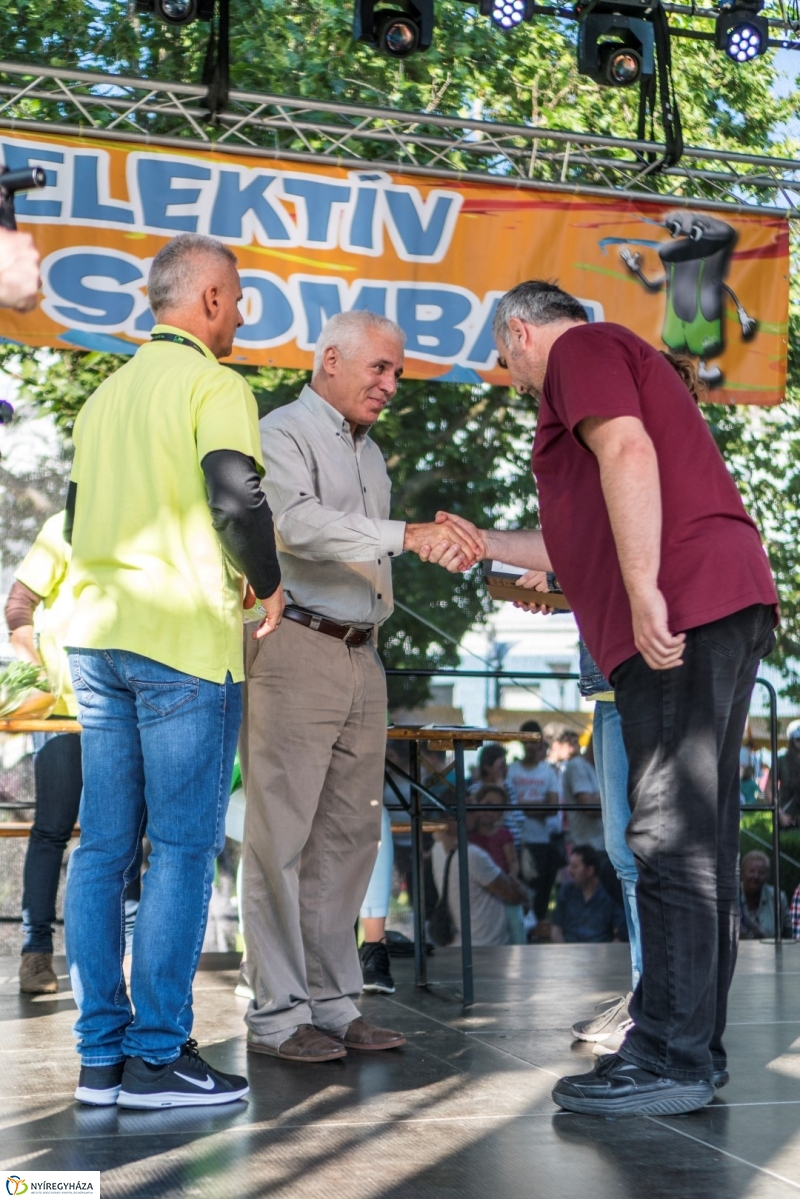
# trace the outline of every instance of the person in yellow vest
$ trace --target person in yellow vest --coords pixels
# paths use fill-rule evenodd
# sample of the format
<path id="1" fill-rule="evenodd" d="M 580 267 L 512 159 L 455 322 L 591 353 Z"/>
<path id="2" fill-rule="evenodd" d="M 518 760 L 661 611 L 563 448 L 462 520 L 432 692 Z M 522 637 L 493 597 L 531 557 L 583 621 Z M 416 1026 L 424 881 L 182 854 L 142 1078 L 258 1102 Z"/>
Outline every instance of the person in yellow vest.
<path id="1" fill-rule="evenodd" d="M 224 845 L 224 825 L 242 710 L 243 599 L 261 601 L 265 617 L 251 635 L 259 644 L 279 626 L 284 605 L 270 508 L 260 484 L 263 467 L 256 400 L 242 375 L 219 363 L 232 353 L 243 295 L 234 253 L 214 238 L 186 233 L 169 240 L 153 259 L 147 296 L 157 322 L 148 340 L 86 400 L 73 429 L 75 453 L 68 492 L 65 536 L 72 546 L 70 577 L 76 600 L 66 637 L 81 723 L 84 785 L 80 811 L 81 839 L 70 861 L 65 899 L 66 951 L 78 1013 L 75 1032 L 82 1064 L 75 1099 L 85 1104 L 145 1108 L 232 1103 L 248 1095 L 247 1079 L 217 1070 L 199 1054 L 192 1032 L 192 983 L 203 942 L 216 858 Z M 133 938 L 130 993 L 123 977 L 125 887 L 138 871 L 144 831 L 151 846 Z"/>
<path id="2" fill-rule="evenodd" d="M 72 733 L 38 734 L 40 740 L 34 760 L 36 807 L 23 872 L 23 943 L 19 975 L 21 993 L 48 994 L 58 991 L 58 979 L 53 967 L 53 930 L 62 859 L 77 818 L 82 786 L 80 735 Z M 64 510 L 48 518 L 16 573 L 4 611 L 13 649 L 20 660 L 44 666 L 53 693 L 59 698 L 53 716 L 75 717 L 78 711 L 62 637 L 74 604 L 71 588 L 65 584 L 71 551 L 63 536 Z"/>

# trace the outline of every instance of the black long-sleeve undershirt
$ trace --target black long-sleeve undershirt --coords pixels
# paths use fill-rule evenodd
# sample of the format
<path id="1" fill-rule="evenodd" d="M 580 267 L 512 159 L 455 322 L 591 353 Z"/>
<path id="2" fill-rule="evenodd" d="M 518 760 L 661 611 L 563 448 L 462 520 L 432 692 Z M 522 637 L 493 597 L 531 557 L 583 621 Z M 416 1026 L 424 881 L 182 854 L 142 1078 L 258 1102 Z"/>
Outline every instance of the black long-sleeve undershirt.
<path id="1" fill-rule="evenodd" d="M 253 459 L 237 451 L 219 450 L 208 453 L 202 460 L 201 467 L 205 477 L 213 526 L 229 560 L 247 579 L 259 599 L 269 598 L 280 584 L 280 569 L 277 556 L 272 515 Z M 71 545 L 77 492 L 76 482 L 69 482 L 64 527 L 65 540 Z"/>
<path id="2" fill-rule="evenodd" d="M 200 463 L 206 480 L 212 523 L 229 560 L 247 579 L 259 599 L 270 598 L 281 582 L 272 516 L 254 460 L 238 451 L 218 450 L 207 454 Z"/>

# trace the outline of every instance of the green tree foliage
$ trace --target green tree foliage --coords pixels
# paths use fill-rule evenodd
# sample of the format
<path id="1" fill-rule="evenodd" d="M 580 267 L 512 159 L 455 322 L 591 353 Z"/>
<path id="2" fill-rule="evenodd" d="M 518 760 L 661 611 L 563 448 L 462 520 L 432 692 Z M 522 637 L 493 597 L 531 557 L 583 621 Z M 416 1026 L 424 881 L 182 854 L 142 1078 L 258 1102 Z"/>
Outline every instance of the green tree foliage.
<path id="1" fill-rule="evenodd" d="M 232 86 L 266 92 L 629 136 L 636 131 L 637 95 L 634 90 L 599 88 L 576 73 L 575 23 L 538 19 L 505 36 L 462 0 L 437 0 L 437 27 L 432 50 L 404 61 L 387 59 L 351 40 L 352 9 L 348 0 L 233 0 Z M 430 518 L 438 507 L 450 507 L 479 522 L 534 523 L 537 507 L 528 464 L 533 422 L 528 403 L 503 389 L 403 381 L 397 398 L 375 430 L 393 476 L 395 516 L 413 520 Z M 199 23 L 176 31 L 145 17 L 129 19 L 124 0 L 12 0 L 0 7 L 0 46 L 4 59 L 157 78 L 200 82 L 208 27 Z M 764 531 L 784 604 L 781 659 L 800 654 L 800 602 L 796 529 L 800 471 L 800 363 L 793 343 L 788 403 L 772 411 L 707 407 L 706 416 L 748 505 Z M 675 74 L 687 143 L 792 155 L 784 130 L 796 97 L 779 98 L 772 88 L 775 73 L 770 55 L 741 68 L 703 43 L 674 38 Z M 119 360 L 107 355 L 62 352 L 47 355 L 0 346 L 0 361 L 24 379 L 24 394 L 53 411 L 67 434 L 83 401 Z M 398 600 L 456 640 L 487 610 L 487 600 L 468 578 L 454 577 L 407 556 L 395 565 Z M 399 608 L 385 630 L 384 651 L 388 664 L 443 665 L 457 660 L 453 643 Z M 306 377 L 300 372 L 261 370 L 248 373 L 263 412 L 294 397 Z M 795 300 L 791 331 L 796 332 L 800 313 Z"/>

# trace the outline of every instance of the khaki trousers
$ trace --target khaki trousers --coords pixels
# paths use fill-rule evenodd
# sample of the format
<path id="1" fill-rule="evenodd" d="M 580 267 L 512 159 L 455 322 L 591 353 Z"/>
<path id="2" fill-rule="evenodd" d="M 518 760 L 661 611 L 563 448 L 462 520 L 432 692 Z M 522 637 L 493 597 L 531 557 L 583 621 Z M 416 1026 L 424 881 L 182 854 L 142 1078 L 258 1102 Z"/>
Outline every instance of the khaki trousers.
<path id="1" fill-rule="evenodd" d="M 245 629 L 245 685 L 240 757 L 247 800 L 243 849 L 243 916 L 248 972 L 254 995 L 245 1020 L 256 1035 L 274 1034 L 302 1023 L 332 1030 L 355 1019 L 362 978 L 354 928 L 377 855 L 381 826 L 387 702 L 384 672 L 373 643 L 350 649 L 341 641 L 284 619 L 275 632 L 259 642 L 252 639 L 252 627 Z"/>

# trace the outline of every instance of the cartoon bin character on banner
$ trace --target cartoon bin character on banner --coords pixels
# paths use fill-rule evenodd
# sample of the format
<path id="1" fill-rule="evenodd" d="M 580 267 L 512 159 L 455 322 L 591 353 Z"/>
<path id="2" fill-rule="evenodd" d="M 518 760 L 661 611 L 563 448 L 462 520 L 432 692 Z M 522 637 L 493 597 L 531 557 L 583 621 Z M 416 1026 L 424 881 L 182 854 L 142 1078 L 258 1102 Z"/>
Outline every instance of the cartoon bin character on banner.
<path id="1" fill-rule="evenodd" d="M 718 366 L 709 366 L 706 361 L 721 354 L 725 344 L 724 323 L 724 292 L 734 301 L 743 341 L 751 340 L 757 331 L 757 321 L 750 317 L 725 279 L 737 236 L 736 231 L 726 223 L 712 217 L 684 210 L 668 213 L 661 223 L 674 240 L 658 244 L 657 252 L 666 272 L 660 279 L 649 280 L 642 269 L 640 253 L 624 248 L 619 252 L 626 266 L 651 292 L 658 292 L 666 283 L 666 308 L 661 338 L 670 350 L 692 354 L 700 359 L 699 375 L 709 387 L 720 386 L 724 375 Z"/>

